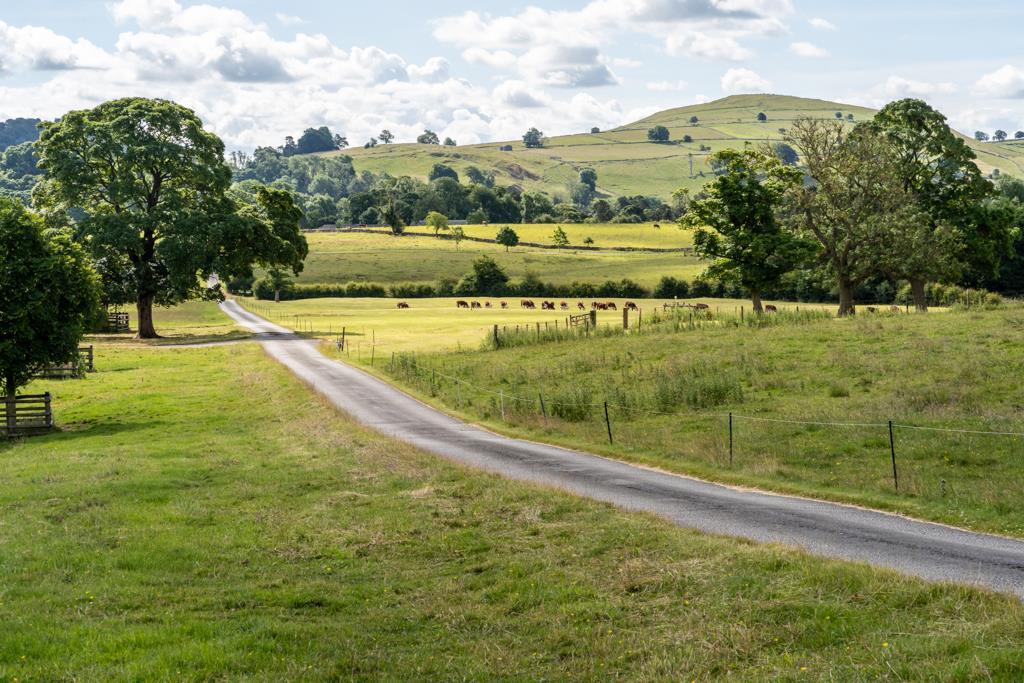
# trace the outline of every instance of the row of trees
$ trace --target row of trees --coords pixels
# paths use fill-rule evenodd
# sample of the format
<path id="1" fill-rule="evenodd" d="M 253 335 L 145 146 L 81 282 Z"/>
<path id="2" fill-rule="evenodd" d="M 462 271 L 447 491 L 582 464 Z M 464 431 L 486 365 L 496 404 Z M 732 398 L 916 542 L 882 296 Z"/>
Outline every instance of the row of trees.
<path id="1" fill-rule="evenodd" d="M 998 142 L 1006 141 L 1009 137 L 1009 135 L 1005 130 L 998 129 L 990 135 L 984 131 L 976 131 L 974 135 L 975 139 L 980 142 L 986 142 L 990 140 Z M 1013 135 L 1014 139 L 1019 140 L 1024 139 L 1024 131 L 1019 130 Z"/>
<path id="2" fill-rule="evenodd" d="M 920 100 L 901 100 L 885 106 L 873 121 L 849 129 L 840 122 L 806 118 L 795 121 L 787 133 L 787 142 L 798 150 L 802 167 L 787 167 L 771 149 L 720 152 L 714 156 L 721 172 L 691 204 L 681 224 L 694 229 L 696 253 L 714 260 L 709 272 L 716 277 L 737 280 L 750 293 L 755 310 L 761 311 L 760 292 L 776 286 L 786 272 L 812 265 L 827 269 L 835 279 L 840 315 L 855 313 L 854 293 L 858 286 L 874 278 L 909 281 L 917 308 L 926 309 L 925 284 L 995 276 L 1018 236 L 1022 213 L 1020 203 L 1001 195 L 976 167 L 972 150 L 948 127 L 945 117 Z"/>

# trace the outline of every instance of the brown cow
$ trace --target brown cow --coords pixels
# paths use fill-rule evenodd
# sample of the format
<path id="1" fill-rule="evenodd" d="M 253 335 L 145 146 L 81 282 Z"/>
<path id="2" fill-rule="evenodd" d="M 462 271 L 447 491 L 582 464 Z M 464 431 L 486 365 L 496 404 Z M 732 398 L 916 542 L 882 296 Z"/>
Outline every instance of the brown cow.
<path id="1" fill-rule="evenodd" d="M 608 302 L 606 305 L 608 310 L 619 310 L 614 302 Z"/>
<path id="2" fill-rule="evenodd" d="M 769 305 L 771 304 L 763 306 L 766 313 L 778 313 L 778 308 L 774 305 Z"/>
<path id="3" fill-rule="evenodd" d="M 900 307 L 896 305 L 892 305 L 890 309 L 890 312 L 895 313 L 900 313 L 901 311 Z"/>
<path id="4" fill-rule="evenodd" d="M 397 308 L 400 309 L 409 309 L 410 307 L 408 303 L 404 302 L 401 302 L 397 304 Z"/>
<path id="5" fill-rule="evenodd" d="M 535 309 L 536 306 L 534 302 L 530 300 L 521 300 L 521 307 L 525 309 Z"/>
<path id="6" fill-rule="evenodd" d="M 542 310 L 555 310 L 555 302 L 545 301 L 543 302 L 542 303 Z"/>
<path id="7" fill-rule="evenodd" d="M 466 308 L 464 309 L 469 309 L 470 307 L 469 303 L 465 301 L 459 300 L 461 301 L 457 301 L 457 308 L 461 309 Z"/>
<path id="8" fill-rule="evenodd" d="M 868 313 L 872 313 L 873 314 L 878 312 L 878 311 L 877 307 L 870 306 L 866 309 Z"/>
<path id="9" fill-rule="evenodd" d="M 638 305 L 634 302 L 629 301 L 625 303 L 624 308 L 626 310 L 639 311 Z"/>
<path id="10" fill-rule="evenodd" d="M 562 310 L 566 310 L 570 309 L 568 303 L 564 301 L 560 303 L 560 309 Z"/>
<path id="11" fill-rule="evenodd" d="M 502 309 L 507 309 L 508 307 L 508 303 L 504 301 L 502 301 L 501 304 L 500 303 Z"/>
<path id="12" fill-rule="evenodd" d="M 480 303 L 475 301 L 471 302 L 471 308 L 474 309 L 481 309 L 482 307 Z"/>
<path id="13" fill-rule="evenodd" d="M 586 308 L 583 302 L 578 302 L 577 307 L 578 305 L 578 310 L 579 310 L 583 311 Z"/>
<path id="14" fill-rule="evenodd" d="M 493 307 L 489 301 L 485 303 L 485 308 L 490 309 Z"/>

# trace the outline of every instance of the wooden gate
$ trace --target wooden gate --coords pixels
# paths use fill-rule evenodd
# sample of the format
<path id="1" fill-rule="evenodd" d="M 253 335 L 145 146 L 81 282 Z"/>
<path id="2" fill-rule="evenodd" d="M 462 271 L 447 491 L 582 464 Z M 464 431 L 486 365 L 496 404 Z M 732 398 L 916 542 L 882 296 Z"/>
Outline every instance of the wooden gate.
<path id="1" fill-rule="evenodd" d="M 3 399 L 2 404 L 4 408 L 4 433 L 9 438 L 45 433 L 54 427 L 51 403 L 51 397 L 49 393 L 39 395 L 26 395 Z"/>

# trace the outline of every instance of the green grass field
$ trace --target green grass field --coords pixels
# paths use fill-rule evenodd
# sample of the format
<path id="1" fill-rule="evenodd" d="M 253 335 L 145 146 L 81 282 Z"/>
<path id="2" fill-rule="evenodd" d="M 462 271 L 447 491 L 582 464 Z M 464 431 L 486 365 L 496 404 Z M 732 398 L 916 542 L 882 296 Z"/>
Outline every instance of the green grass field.
<path id="1" fill-rule="evenodd" d="M 496 324 L 504 328 L 519 326 L 533 329 L 537 323 L 563 327 L 567 317 L 589 311 L 590 299 L 585 300 L 586 311 L 578 310 L 579 299 L 567 299 L 570 310 L 545 311 L 540 309 L 541 298 L 533 298 L 538 307 L 534 310 L 521 309 L 518 298 L 467 297 L 466 302 L 492 303 L 492 309 L 457 309 L 455 298 L 410 299 L 408 310 L 398 309 L 396 299 L 364 298 L 333 298 L 286 301 L 277 303 L 240 298 L 242 304 L 270 320 L 313 337 L 334 341 L 344 328 L 351 344 L 348 355 L 360 361 L 369 359 L 372 347 L 376 347 L 375 359 L 384 359 L 392 353 L 417 353 L 460 350 L 473 351 L 480 349 L 484 339 Z M 749 311 L 749 301 L 704 299 L 713 309 L 731 314 L 743 306 Z M 621 312 L 601 312 L 598 321 L 603 326 L 622 325 Z M 642 304 L 649 312 L 667 302 L 662 300 L 643 300 Z M 802 310 L 831 310 L 835 306 L 799 304 Z M 781 309 L 796 308 L 796 304 L 775 302 Z M 614 298 L 620 310 L 625 300 Z M 509 309 L 500 309 L 503 300 L 509 304 Z M 563 299 L 554 299 L 559 305 Z"/>
<path id="2" fill-rule="evenodd" d="M 61 433 L 0 446 L 0 673 L 1 680 L 404 680 L 811 679 L 1012 680 L 1024 675 L 1019 649 L 1024 609 L 1018 600 L 966 588 L 933 585 L 856 565 L 825 561 L 784 549 L 699 535 L 644 516 L 456 467 L 360 428 L 330 409 L 253 345 L 191 349 L 157 348 L 99 342 L 99 372 L 82 381 L 37 383 L 29 389 L 53 391 Z M 164 317 L 165 332 L 204 327 L 215 311 L 208 303 Z"/>
<path id="3" fill-rule="evenodd" d="M 1021 397 L 1015 379 L 1024 365 L 1024 355 L 1016 340 L 1024 326 L 1024 310 L 1015 304 L 993 311 L 935 311 L 928 315 L 863 314 L 855 320 L 809 319 L 761 329 L 715 325 L 690 331 L 686 317 L 652 326 L 656 302 L 642 302 L 648 324 L 646 334 L 537 344 L 495 351 L 482 349 L 494 325 L 535 330 L 535 323 L 564 326 L 565 313 L 519 310 L 456 311 L 452 299 L 414 301 L 412 310 L 399 310 L 388 300 L 314 300 L 250 307 L 314 336 L 333 339 L 344 324 L 349 338 L 346 359 L 369 367 L 449 410 L 502 430 L 709 478 L 864 504 L 980 529 L 1024 537 L 1024 472 L 1018 456 L 1024 437 L 923 431 L 896 426 L 895 435 L 901 491 L 894 492 L 887 425 L 1024 433 Z M 708 300 L 719 319 L 728 319 L 749 302 Z M 608 445 L 601 404 L 609 401 L 616 435 L 614 447 Z M 867 424 L 869 428 L 778 423 L 771 420 Z M 728 464 L 728 415 L 734 413 L 734 464 Z M 599 313 L 601 326 L 621 327 L 621 313 Z M 412 372 L 408 358 L 392 367 L 392 354 L 415 356 L 422 371 Z M 551 413 L 545 422 L 538 405 L 542 394 Z M 802 312 L 831 311 L 829 306 L 801 306 Z"/>
<path id="4" fill-rule="evenodd" d="M 696 192 L 713 173 L 707 161 L 711 152 L 782 139 L 779 129 L 788 127 L 800 116 L 834 119 L 836 111 L 854 115 L 855 121 L 870 120 L 874 110 L 834 102 L 777 95 L 736 95 L 712 102 L 663 111 L 637 122 L 597 134 L 580 134 L 550 137 L 544 149 L 526 149 L 521 141 L 489 143 L 452 148 L 411 144 L 380 145 L 372 149 L 352 148 L 341 152 L 352 156 L 356 169 L 426 178 L 435 163 L 445 163 L 463 174 L 470 165 L 495 172 L 499 185 L 516 185 L 529 190 L 539 190 L 564 197 L 568 196 L 568 184 L 577 180 L 579 169 L 588 166 L 597 169 L 599 191 L 610 196 L 645 194 L 668 198 L 674 190 L 684 187 Z M 987 174 L 998 168 L 1003 173 L 1024 177 L 1024 146 L 1017 142 L 983 143 L 967 140 L 978 156 L 978 166 Z M 647 130 L 656 125 L 669 127 L 673 144 L 652 144 L 647 141 Z M 769 117 L 766 123 L 756 121 L 761 111 Z M 512 153 L 498 150 L 504 144 L 512 144 Z M 699 116 L 697 127 L 689 124 L 691 116 Z M 693 143 L 682 143 L 683 135 L 691 135 Z"/>
<path id="5" fill-rule="evenodd" d="M 575 281 L 595 283 L 629 278 L 651 288 L 665 275 L 691 280 L 704 270 L 704 264 L 695 257 L 676 252 L 671 253 L 555 250 L 520 247 L 507 251 L 500 245 L 463 241 L 457 249 L 454 242 L 430 237 L 395 237 L 385 234 L 349 233 L 312 233 L 308 236 L 310 251 L 303 273 L 296 281 L 307 284 L 365 282 L 389 285 L 402 283 L 435 284 L 443 277 L 458 279 L 472 270 L 472 262 L 482 254 L 494 258 L 514 280 L 535 272 L 545 282 L 567 284 Z M 661 246 L 672 248 L 690 246 L 689 236 L 673 225 L 665 225 L 659 231 L 649 226 L 606 226 L 602 241 L 617 242 L 616 246 Z M 592 234 L 597 242 L 602 226 L 566 225 L 565 229 L 572 241 Z M 546 237 L 556 226 L 525 226 L 520 239 L 550 242 Z M 497 228 L 470 227 L 468 233 L 492 238 Z"/>

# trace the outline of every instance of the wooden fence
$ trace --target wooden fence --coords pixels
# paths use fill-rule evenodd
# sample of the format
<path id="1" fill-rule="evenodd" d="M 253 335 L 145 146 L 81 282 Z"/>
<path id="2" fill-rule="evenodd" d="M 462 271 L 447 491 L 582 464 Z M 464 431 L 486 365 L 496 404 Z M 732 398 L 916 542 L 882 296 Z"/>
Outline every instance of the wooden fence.
<path id="1" fill-rule="evenodd" d="M 44 379 L 67 379 L 82 378 L 87 373 L 95 372 L 94 351 L 94 346 L 79 347 L 77 358 L 70 363 L 62 365 L 57 365 L 49 366 L 36 375 L 37 378 Z"/>
<path id="2" fill-rule="evenodd" d="M 130 320 L 128 312 L 109 312 L 107 316 L 107 332 L 114 333 L 122 333 L 130 331 Z"/>
<path id="3" fill-rule="evenodd" d="M 4 407 L 4 433 L 9 438 L 34 435 L 44 433 L 51 430 L 54 425 L 51 404 L 51 397 L 49 393 L 38 395 L 26 395 L 3 399 L 2 403 Z"/>

